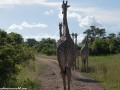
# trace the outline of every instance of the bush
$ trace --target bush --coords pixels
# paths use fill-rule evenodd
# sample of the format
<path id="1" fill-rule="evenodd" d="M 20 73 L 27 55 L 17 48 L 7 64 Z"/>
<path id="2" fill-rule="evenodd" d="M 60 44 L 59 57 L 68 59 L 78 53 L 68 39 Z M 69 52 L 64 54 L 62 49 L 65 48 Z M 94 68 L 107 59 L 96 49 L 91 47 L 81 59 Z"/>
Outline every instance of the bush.
<path id="1" fill-rule="evenodd" d="M 2 43 L 0 43 L 0 87 L 11 87 L 13 86 L 12 82 L 16 82 L 16 75 L 20 72 L 23 62 L 27 62 L 28 60 L 33 59 L 35 58 L 32 49 L 29 48 L 25 45 L 27 44 L 24 44 L 22 36 L 20 34 L 12 33 L 8 34 L 4 31 L 0 30 L 0 41 L 2 41 Z"/>
<path id="2" fill-rule="evenodd" d="M 22 88 L 23 87 L 24 87 L 28 89 L 29 90 L 39 90 L 40 89 L 39 85 L 41 84 L 39 83 L 34 80 L 34 81 L 28 78 L 25 80 L 24 80 Z"/>
<path id="3" fill-rule="evenodd" d="M 90 54 L 95 55 L 105 55 L 109 53 L 109 50 L 107 41 L 105 39 L 101 39 L 97 38 L 99 39 L 94 40 L 91 46 L 90 47 Z"/>
<path id="4" fill-rule="evenodd" d="M 53 39 L 48 39 L 50 38 L 46 39 L 43 39 L 36 45 L 34 47 L 37 52 L 40 53 L 47 55 L 50 55 L 48 56 L 52 55 L 56 55 L 56 41 Z"/>

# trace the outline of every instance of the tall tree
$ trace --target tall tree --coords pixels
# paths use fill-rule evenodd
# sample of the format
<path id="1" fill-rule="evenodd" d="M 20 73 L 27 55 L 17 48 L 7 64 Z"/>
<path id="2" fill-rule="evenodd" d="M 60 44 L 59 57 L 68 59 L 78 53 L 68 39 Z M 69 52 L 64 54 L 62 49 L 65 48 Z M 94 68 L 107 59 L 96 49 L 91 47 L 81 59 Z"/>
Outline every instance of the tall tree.
<path id="1" fill-rule="evenodd" d="M 84 34 L 88 34 L 89 41 L 92 44 L 92 43 L 96 38 L 102 38 L 105 37 L 105 34 L 106 32 L 105 32 L 105 29 L 96 28 L 95 26 L 90 26 L 90 29 L 87 29 L 85 32 L 83 32 Z M 83 40 L 83 43 L 84 43 L 84 40 Z M 85 39 L 85 38 L 84 38 Z"/>

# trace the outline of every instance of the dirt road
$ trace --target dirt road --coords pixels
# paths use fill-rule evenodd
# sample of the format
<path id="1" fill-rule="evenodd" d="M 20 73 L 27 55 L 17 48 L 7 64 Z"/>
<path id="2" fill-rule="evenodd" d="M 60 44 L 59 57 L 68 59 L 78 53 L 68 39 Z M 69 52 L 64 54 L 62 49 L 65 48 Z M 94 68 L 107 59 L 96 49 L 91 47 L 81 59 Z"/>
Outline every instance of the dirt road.
<path id="1" fill-rule="evenodd" d="M 42 57 L 44 58 L 39 58 L 39 60 L 44 61 L 47 65 L 48 63 L 48 67 L 47 69 L 40 78 L 42 82 L 42 85 L 41 90 L 64 90 L 63 88 L 63 84 L 62 79 L 60 73 L 60 69 L 57 61 L 55 60 L 50 59 L 46 58 Z M 90 79 L 90 78 L 84 75 L 84 74 L 79 71 L 72 71 L 71 87 L 71 90 L 104 90 L 98 82 Z"/>

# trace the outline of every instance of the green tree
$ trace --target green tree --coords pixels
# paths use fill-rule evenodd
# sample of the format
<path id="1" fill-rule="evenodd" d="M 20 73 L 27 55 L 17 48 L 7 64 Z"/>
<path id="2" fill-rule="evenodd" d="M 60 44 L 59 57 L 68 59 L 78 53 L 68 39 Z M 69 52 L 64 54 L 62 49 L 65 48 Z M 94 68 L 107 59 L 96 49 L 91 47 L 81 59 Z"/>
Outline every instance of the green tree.
<path id="1" fill-rule="evenodd" d="M 56 55 L 56 41 L 54 39 L 46 38 L 48 39 L 43 38 L 40 42 L 39 40 L 39 43 L 35 46 L 34 47 L 37 52 L 48 55 Z"/>
<path id="2" fill-rule="evenodd" d="M 118 35 L 114 34 L 115 33 L 110 33 L 107 37 L 107 39 L 109 43 L 109 47 L 110 51 L 112 54 L 119 53 L 120 51 L 120 43 L 119 32 Z"/>
<path id="3" fill-rule="evenodd" d="M 19 44 L 23 42 L 23 39 L 21 35 L 13 32 L 12 32 L 8 34 L 7 33 L 6 41 L 7 39 L 7 43 L 15 43 Z"/>
<path id="4" fill-rule="evenodd" d="M 95 55 L 105 55 L 109 53 L 109 50 L 108 43 L 105 39 L 99 38 L 98 38 L 94 40 L 92 45 L 90 47 L 91 49 L 90 54 Z"/>
<path id="5" fill-rule="evenodd" d="M 6 38 L 7 33 L 1 29 L 0 30 L 0 45 L 5 45 L 6 41 L 5 38 L 6 40 L 5 36 Z"/>
<path id="6" fill-rule="evenodd" d="M 34 38 L 30 38 L 26 40 L 26 43 L 31 47 L 37 44 L 38 44 L 38 40 L 37 42 Z"/>
<path id="7" fill-rule="evenodd" d="M 105 29 L 96 28 L 95 26 L 90 26 L 90 29 L 88 29 L 84 32 L 82 33 L 87 34 L 88 34 L 88 36 L 90 44 L 92 44 L 93 41 L 97 38 L 104 38 L 106 34 L 104 33 L 106 33 L 105 30 Z M 85 39 L 84 37 L 84 40 L 81 42 L 84 43 Z"/>
<path id="8" fill-rule="evenodd" d="M 112 33 L 110 33 L 107 37 L 110 39 L 116 38 L 116 34 Z"/>

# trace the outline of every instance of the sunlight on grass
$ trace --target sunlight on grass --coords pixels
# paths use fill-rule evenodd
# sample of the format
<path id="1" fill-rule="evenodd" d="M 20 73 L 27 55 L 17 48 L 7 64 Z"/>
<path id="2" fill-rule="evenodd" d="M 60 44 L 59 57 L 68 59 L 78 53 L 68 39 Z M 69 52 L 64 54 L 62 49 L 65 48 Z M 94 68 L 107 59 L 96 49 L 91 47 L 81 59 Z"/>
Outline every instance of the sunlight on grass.
<path id="1" fill-rule="evenodd" d="M 90 56 L 89 59 L 89 73 L 88 73 L 92 78 L 101 82 L 105 88 L 105 90 L 120 90 L 120 54 L 117 54 L 117 55 L 101 56 Z M 81 66 L 81 63 L 80 64 Z"/>
<path id="2" fill-rule="evenodd" d="M 18 79 L 18 85 L 20 85 L 20 86 L 28 88 L 30 90 L 39 90 L 41 85 L 41 82 L 39 78 L 40 76 L 44 71 L 47 67 L 47 65 L 43 62 L 38 60 L 38 59 L 37 57 L 35 61 L 30 61 L 28 65 L 26 65 L 26 68 L 25 66 L 17 77 Z"/>

